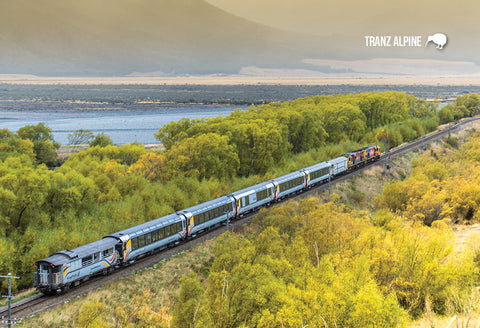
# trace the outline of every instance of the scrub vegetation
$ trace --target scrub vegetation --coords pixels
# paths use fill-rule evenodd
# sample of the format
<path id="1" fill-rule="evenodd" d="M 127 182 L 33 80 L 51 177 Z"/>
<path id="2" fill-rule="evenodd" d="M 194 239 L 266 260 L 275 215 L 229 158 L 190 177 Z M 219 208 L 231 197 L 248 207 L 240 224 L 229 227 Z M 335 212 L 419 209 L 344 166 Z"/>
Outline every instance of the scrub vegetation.
<path id="1" fill-rule="evenodd" d="M 152 326 L 161 324 L 180 327 L 199 326 L 239 327 L 324 326 L 397 326 L 428 311 L 443 314 L 460 310 L 450 295 L 467 295 L 470 288 L 478 283 L 478 249 L 462 257 L 453 256 L 451 222 L 473 222 L 478 219 L 478 193 L 465 183 L 458 194 L 442 193 L 443 188 L 460 184 L 462 173 L 467 178 L 478 160 L 474 138 L 459 148 L 436 151 L 418 158 L 413 164 L 413 177 L 388 184 L 382 194 L 376 197 L 367 211 L 344 205 L 338 200 L 323 205 L 314 199 L 292 202 L 261 213 L 245 234 L 226 235 L 215 242 L 211 260 L 181 280 L 178 303 L 164 301 L 159 308 L 153 300 L 158 293 L 145 288 L 128 297 L 122 310 L 136 312 L 107 314 L 111 307 L 106 298 L 87 301 L 71 320 L 78 326 Z M 235 112 L 226 117 L 201 120 L 184 120 L 161 127 L 156 137 L 165 145 L 165 151 L 147 152 L 142 144 L 93 146 L 72 156 L 54 170 L 47 169 L 51 163 L 43 157 L 54 143 L 50 138 L 31 138 L 20 132 L 0 131 L 0 251 L 0 272 L 10 272 L 22 277 L 14 287 L 24 288 L 32 285 L 34 262 L 62 249 L 71 249 L 106 235 L 320 161 L 330 159 L 367 144 L 380 144 L 382 151 L 436 129 L 440 119 L 436 107 L 412 96 L 396 92 L 377 93 L 312 97 L 281 103 L 274 103 Z M 480 97 L 466 94 L 441 113 L 458 118 L 477 114 Z M 360 195 L 354 202 L 361 203 L 364 197 Z M 39 126 L 27 127 L 35 131 Z"/>

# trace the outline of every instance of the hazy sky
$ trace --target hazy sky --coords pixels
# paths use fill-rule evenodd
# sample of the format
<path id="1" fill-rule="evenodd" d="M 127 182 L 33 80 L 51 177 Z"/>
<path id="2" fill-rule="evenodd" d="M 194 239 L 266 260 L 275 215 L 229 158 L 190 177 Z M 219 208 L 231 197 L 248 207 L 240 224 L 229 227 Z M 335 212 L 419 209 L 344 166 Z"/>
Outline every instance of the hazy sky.
<path id="1" fill-rule="evenodd" d="M 415 32 L 414 28 L 440 28 L 446 25 L 450 26 L 455 25 L 460 28 L 462 24 L 468 24 L 468 20 L 475 17 L 480 7 L 479 2 L 468 0 L 453 1 L 441 0 L 428 1 L 416 0 L 361 0 L 271 0 L 206 0 L 210 3 L 236 15 L 277 28 L 320 35 L 325 35 L 339 33 L 352 33 L 356 30 L 370 30 L 377 33 L 388 32 L 394 29 L 408 28 L 402 32 Z"/>
<path id="2" fill-rule="evenodd" d="M 284 75 L 292 76 L 296 74 L 309 76 L 371 74 L 420 74 L 425 75 L 480 74 L 480 44 L 477 40 L 480 30 L 477 14 L 480 9 L 480 2 L 465 0 L 450 1 L 382 0 L 128 0 L 0 0 L 0 74 L 74 75 L 83 76 L 116 76 L 133 75 L 142 76 L 199 74 Z M 443 50 L 436 49 L 436 43 L 426 43 L 428 37 L 439 32 L 446 34 L 449 39 Z M 418 37 L 420 41 L 415 45 L 402 43 L 405 37 Z M 376 43 L 382 37 L 389 37 L 382 44 Z M 371 36 L 375 42 L 368 44 L 366 36 Z"/>

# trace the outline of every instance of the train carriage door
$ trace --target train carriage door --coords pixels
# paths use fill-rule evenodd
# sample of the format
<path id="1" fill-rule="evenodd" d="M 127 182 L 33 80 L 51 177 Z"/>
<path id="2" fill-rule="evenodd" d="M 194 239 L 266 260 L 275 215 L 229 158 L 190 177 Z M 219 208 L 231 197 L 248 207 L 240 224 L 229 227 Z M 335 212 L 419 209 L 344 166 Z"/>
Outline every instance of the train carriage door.
<path id="1" fill-rule="evenodd" d="M 257 195 L 255 192 L 249 195 L 249 203 L 252 204 L 256 202 L 257 202 Z"/>
<path id="2" fill-rule="evenodd" d="M 181 214 L 185 217 L 187 228 L 187 237 L 189 237 L 195 225 L 195 221 L 193 216 L 192 213 L 188 212 L 189 213 L 183 213 Z"/>
<path id="3" fill-rule="evenodd" d="M 183 215 L 179 216 L 183 219 L 181 220 L 182 228 L 182 233 L 181 233 L 183 238 L 185 238 L 187 235 L 188 225 L 187 221 Z M 161 239 L 161 237 L 158 237 L 158 239 Z"/>
<path id="4" fill-rule="evenodd" d="M 42 264 L 39 265 L 39 282 L 42 286 L 43 285 L 49 284 L 49 280 L 48 278 L 49 274 L 49 270 L 50 266 L 47 264 L 42 263 Z"/>

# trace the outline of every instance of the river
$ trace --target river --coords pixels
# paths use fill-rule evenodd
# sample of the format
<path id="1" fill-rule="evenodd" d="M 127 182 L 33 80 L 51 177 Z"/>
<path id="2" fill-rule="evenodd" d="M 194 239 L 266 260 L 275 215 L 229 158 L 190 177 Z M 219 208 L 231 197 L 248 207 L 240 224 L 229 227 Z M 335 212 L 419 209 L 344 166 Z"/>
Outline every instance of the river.
<path id="1" fill-rule="evenodd" d="M 49 109 L 41 109 L 44 102 L 37 102 L 35 107 L 26 102 L 16 103 L 8 102 L 7 106 L 3 106 L 0 100 L 0 129 L 6 128 L 13 132 L 26 125 L 34 125 L 42 122 L 51 128 L 55 140 L 61 144 L 68 144 L 68 135 L 78 129 L 90 129 L 94 134 L 103 133 L 111 137 L 115 144 L 121 144 L 137 142 L 145 144 L 160 143 L 155 139 L 154 135 L 164 124 L 184 118 L 204 118 L 222 116 L 226 116 L 238 107 L 244 109 L 247 107 L 231 106 L 176 106 L 168 107 L 156 104 L 126 104 L 111 106 L 101 106 L 89 104 L 84 106 L 74 103 L 69 104 L 62 103 L 62 107 L 52 111 L 52 103 L 47 104 Z M 12 108 L 12 106 L 19 106 L 19 108 Z"/>

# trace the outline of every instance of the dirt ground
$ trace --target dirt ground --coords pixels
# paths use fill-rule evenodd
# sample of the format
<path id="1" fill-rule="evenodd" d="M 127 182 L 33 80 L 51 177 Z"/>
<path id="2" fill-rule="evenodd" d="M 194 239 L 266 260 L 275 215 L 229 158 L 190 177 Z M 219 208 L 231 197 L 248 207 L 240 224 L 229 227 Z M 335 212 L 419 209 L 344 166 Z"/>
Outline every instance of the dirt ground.
<path id="1" fill-rule="evenodd" d="M 346 77 L 256 77 L 235 75 L 229 76 L 199 76 L 177 77 L 109 77 L 87 78 L 55 77 L 39 77 L 28 75 L 0 75 L 0 83 L 23 84 L 83 84 L 91 85 L 100 84 L 120 85 L 125 84 L 172 85 L 255 85 L 259 84 L 270 85 L 340 85 L 344 84 L 355 85 L 432 85 L 436 86 L 445 85 L 480 85 L 480 76 L 436 76 L 422 77 L 400 76 Z"/>

